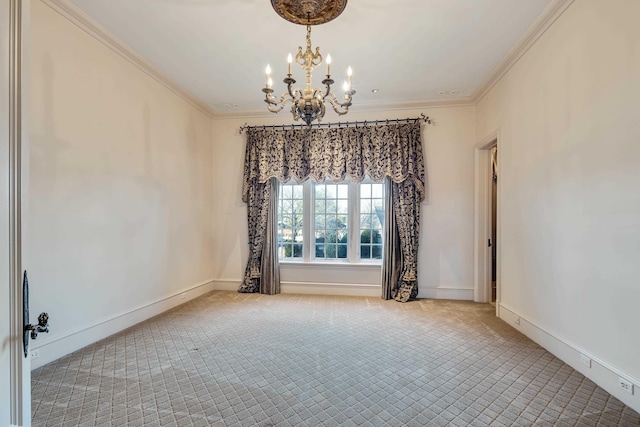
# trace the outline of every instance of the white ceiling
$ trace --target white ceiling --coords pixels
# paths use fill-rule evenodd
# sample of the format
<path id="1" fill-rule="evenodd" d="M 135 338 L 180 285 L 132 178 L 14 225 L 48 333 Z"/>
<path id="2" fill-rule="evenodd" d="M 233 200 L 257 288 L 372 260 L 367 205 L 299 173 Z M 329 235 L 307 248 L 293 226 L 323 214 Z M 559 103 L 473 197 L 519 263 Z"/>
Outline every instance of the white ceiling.
<path id="1" fill-rule="evenodd" d="M 350 0 L 343 14 L 333 21 L 312 28 L 313 47 L 319 46 L 322 54 L 332 56 L 332 76 L 337 83 L 335 89 L 338 94 L 349 64 L 354 69 L 353 85 L 357 92 L 354 98 L 354 109 L 359 104 L 412 104 L 446 98 L 469 98 L 476 92 L 549 4 L 551 0 Z M 71 0 L 80 9 L 174 80 L 181 87 L 218 112 L 266 110 L 261 89 L 264 85 L 264 69 L 269 63 L 273 70 L 275 94 L 286 89 L 281 80 L 286 72 L 286 55 L 305 43 L 305 27 L 287 22 L 276 14 L 269 0 Z M 324 62 L 314 74 L 314 86 L 319 86 L 325 67 Z M 294 76 L 300 84 L 304 79 L 303 71 L 294 64 Z"/>

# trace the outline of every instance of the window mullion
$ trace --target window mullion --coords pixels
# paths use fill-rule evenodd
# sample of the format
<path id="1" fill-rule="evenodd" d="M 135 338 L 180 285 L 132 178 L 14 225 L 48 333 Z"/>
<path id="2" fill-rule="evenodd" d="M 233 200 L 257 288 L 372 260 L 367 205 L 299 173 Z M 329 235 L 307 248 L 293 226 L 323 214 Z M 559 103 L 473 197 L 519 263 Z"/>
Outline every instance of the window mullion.
<path id="1" fill-rule="evenodd" d="M 348 249 L 350 263 L 354 263 L 358 262 L 359 256 L 358 248 L 359 220 L 359 184 L 351 181 L 349 184 L 349 251 Z"/>
<path id="2" fill-rule="evenodd" d="M 303 232 L 303 258 L 304 262 L 309 262 L 313 259 L 311 255 L 313 245 L 312 242 L 312 237 L 314 233 L 313 226 L 313 199 L 312 197 L 313 189 L 311 181 L 307 180 L 303 186 L 303 225 L 304 223 Z"/>

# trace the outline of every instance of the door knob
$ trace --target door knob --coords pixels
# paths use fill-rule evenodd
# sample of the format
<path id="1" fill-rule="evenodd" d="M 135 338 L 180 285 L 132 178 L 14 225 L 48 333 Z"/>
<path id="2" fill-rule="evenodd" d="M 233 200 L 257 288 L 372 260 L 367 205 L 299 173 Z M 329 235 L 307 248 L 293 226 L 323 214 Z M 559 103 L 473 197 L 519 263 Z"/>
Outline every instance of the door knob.
<path id="1" fill-rule="evenodd" d="M 49 316 L 45 311 L 38 316 L 38 325 L 30 325 L 32 324 L 25 325 L 25 331 L 30 331 L 31 339 L 36 339 L 38 334 L 42 332 L 47 333 L 49 332 L 48 323 Z"/>
<path id="2" fill-rule="evenodd" d="M 49 316 L 45 311 L 38 316 L 38 324 L 36 325 L 29 324 L 29 288 L 27 272 L 24 270 L 23 279 L 23 326 L 24 324 L 23 333 L 23 347 L 24 357 L 28 356 L 29 337 L 35 340 L 40 332 L 49 333 L 49 327 L 48 322 Z"/>

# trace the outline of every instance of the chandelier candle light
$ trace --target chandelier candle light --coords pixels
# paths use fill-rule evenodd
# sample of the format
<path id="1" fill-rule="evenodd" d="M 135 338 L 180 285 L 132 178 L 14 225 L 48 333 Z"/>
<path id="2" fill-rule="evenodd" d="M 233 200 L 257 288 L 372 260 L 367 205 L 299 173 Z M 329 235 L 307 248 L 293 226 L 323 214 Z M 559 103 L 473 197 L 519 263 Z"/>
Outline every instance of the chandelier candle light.
<path id="1" fill-rule="evenodd" d="M 325 102 L 330 103 L 334 111 L 339 115 L 347 114 L 349 108 L 352 104 L 352 97 L 356 92 L 352 88 L 352 70 L 350 66 L 347 71 L 348 80 L 343 83 L 344 94 L 344 101 L 341 102 L 331 90 L 334 81 L 331 77 L 331 56 L 327 54 L 326 63 L 326 77 L 322 82 L 323 88 L 312 88 L 312 71 L 322 63 L 323 58 L 318 47 L 313 52 L 311 40 L 311 15 L 314 10 L 303 10 L 298 12 L 306 13 L 307 19 L 306 51 L 300 46 L 294 60 L 305 72 L 306 85 L 304 89 L 294 88 L 296 81 L 293 77 L 292 72 L 293 57 L 290 52 L 287 58 L 288 72 L 283 81 L 287 86 L 287 90 L 279 99 L 273 96 L 273 81 L 271 77 L 271 67 L 267 64 L 266 71 L 266 85 L 262 90 L 265 94 L 265 100 L 269 111 L 276 113 L 282 110 L 288 102 L 292 103 L 291 110 L 293 117 L 297 122 L 301 118 L 309 127 L 314 120 L 321 121 L 326 111 Z M 332 19 L 343 10 L 347 0 L 341 2 L 317 1 L 302 2 L 303 8 L 314 6 L 320 10 L 324 8 L 332 9 Z M 276 0 L 272 0 L 272 4 L 278 13 L 286 19 L 299 23 L 301 18 L 297 16 L 297 21 L 288 18 L 291 10 L 282 11 L 283 4 Z M 319 24 L 327 21 L 314 21 Z"/>

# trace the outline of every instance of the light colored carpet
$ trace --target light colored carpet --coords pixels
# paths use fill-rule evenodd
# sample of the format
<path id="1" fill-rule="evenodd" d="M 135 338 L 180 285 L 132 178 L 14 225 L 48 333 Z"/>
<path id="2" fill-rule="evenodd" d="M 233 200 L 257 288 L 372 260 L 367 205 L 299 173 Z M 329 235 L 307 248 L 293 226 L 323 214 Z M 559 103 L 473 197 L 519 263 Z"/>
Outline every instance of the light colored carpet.
<path id="1" fill-rule="evenodd" d="M 490 305 L 450 301 L 422 300 L 406 304 L 370 298 L 284 295 L 268 296 L 216 291 L 33 371 L 33 426 L 308 426 L 630 426 L 640 426 L 640 415 L 499 319 Z"/>

